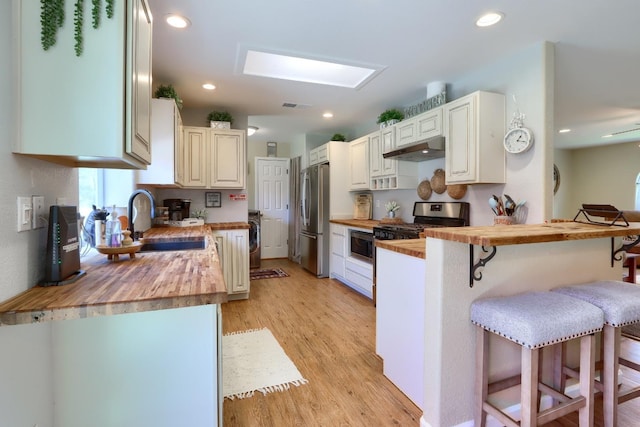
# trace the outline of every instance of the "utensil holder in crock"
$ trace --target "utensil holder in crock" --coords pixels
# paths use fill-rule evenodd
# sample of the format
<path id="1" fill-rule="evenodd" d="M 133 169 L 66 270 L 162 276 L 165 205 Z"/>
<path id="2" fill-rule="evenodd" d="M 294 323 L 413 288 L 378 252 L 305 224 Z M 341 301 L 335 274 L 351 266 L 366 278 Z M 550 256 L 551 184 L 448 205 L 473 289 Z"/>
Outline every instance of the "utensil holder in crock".
<path id="1" fill-rule="evenodd" d="M 506 216 L 500 215 L 502 216 L 495 216 L 494 219 L 494 225 L 512 225 L 513 223 L 513 217 L 511 216 Z"/>

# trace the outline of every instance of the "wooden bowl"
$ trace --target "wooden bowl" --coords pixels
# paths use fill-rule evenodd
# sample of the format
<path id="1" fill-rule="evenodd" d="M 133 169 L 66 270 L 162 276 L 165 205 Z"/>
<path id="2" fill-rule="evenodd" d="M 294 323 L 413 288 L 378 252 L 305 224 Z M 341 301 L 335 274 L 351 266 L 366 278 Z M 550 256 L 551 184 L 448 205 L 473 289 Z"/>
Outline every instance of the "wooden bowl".
<path id="1" fill-rule="evenodd" d="M 467 190 L 467 184 L 452 184 L 447 186 L 447 192 L 450 197 L 456 200 L 461 199 L 466 194 Z"/>
<path id="2" fill-rule="evenodd" d="M 436 169 L 432 178 L 431 179 L 431 186 L 434 192 L 438 194 L 442 194 L 447 188 L 445 181 L 445 171 L 442 169 Z"/>
<path id="3" fill-rule="evenodd" d="M 97 251 L 102 254 L 106 254 L 109 260 L 118 261 L 119 259 L 119 255 L 128 254 L 131 259 L 135 258 L 135 253 L 139 251 L 142 247 L 142 243 L 138 242 L 134 242 L 134 243 L 128 246 L 112 247 L 101 245 L 96 246 Z"/>

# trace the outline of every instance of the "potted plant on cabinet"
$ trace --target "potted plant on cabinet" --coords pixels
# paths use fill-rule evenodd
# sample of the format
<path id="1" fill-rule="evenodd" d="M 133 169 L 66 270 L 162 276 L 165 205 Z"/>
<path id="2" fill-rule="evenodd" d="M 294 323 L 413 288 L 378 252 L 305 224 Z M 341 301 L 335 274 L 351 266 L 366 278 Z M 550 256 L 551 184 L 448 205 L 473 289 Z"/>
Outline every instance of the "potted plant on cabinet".
<path id="1" fill-rule="evenodd" d="M 167 85 L 160 85 L 156 90 L 154 94 L 154 98 L 169 98 L 174 99 L 178 108 L 182 109 L 182 99 L 178 95 L 173 86 L 171 84 Z"/>
<path id="2" fill-rule="evenodd" d="M 388 109 L 381 113 L 377 119 L 377 123 L 380 124 L 380 129 L 385 127 L 390 126 L 404 119 L 404 115 L 399 109 L 391 108 L 393 109 Z"/>
<path id="3" fill-rule="evenodd" d="M 346 139 L 344 135 L 339 133 L 337 133 L 332 136 L 331 141 L 346 141 Z"/>
<path id="4" fill-rule="evenodd" d="M 210 123 L 211 128 L 226 129 L 230 129 L 231 125 L 233 122 L 233 118 L 229 112 L 223 111 L 213 111 L 208 114 L 207 119 Z"/>

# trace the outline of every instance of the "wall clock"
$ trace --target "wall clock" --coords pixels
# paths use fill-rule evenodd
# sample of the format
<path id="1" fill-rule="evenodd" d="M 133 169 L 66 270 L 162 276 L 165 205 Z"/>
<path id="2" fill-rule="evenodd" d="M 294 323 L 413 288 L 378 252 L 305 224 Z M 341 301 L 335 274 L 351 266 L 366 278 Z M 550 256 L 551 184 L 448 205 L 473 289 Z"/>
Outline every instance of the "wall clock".
<path id="1" fill-rule="evenodd" d="M 522 153 L 528 150 L 533 144 L 533 135 L 531 131 L 527 128 L 523 127 L 518 127 L 511 129 L 505 134 L 504 141 L 504 146 L 507 152 L 515 154 Z"/>
<path id="2" fill-rule="evenodd" d="M 533 144 L 534 140 L 533 134 L 531 130 L 523 125 L 525 115 L 520 113 L 518 109 L 514 114 L 509 126 L 509 129 L 505 135 L 503 144 L 506 151 L 513 154 L 523 153 L 530 149 Z"/>
<path id="3" fill-rule="evenodd" d="M 553 167 L 553 171 L 554 195 L 556 194 L 559 188 L 560 184 L 560 173 L 558 168 L 554 163 Z"/>

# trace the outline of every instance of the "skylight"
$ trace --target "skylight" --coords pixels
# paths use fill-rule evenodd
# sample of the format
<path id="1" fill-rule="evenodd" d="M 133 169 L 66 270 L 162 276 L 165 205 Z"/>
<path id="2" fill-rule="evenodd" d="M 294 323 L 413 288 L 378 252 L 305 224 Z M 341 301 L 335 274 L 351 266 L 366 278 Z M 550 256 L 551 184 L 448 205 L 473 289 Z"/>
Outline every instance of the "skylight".
<path id="1" fill-rule="evenodd" d="M 359 88 L 381 71 L 381 68 L 370 68 L 291 56 L 251 50 L 247 50 L 243 73 L 249 75 L 328 85 L 351 88 Z"/>

